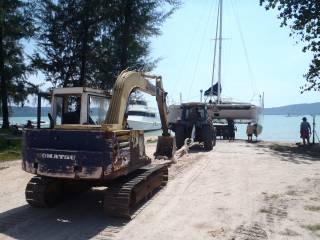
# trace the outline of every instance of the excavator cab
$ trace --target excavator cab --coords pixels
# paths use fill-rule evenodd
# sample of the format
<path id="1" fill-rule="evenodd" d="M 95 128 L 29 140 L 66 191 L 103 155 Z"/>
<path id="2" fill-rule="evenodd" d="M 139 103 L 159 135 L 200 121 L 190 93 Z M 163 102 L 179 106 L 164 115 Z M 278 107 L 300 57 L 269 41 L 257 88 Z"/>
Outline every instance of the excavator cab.
<path id="1" fill-rule="evenodd" d="M 74 88 L 62 88 L 54 89 L 52 96 L 52 114 L 50 118 L 53 126 L 58 126 L 71 124 L 90 125 L 100 125 L 103 123 L 108 110 L 111 96 L 108 92 L 89 88 L 84 88 L 76 87 Z"/>

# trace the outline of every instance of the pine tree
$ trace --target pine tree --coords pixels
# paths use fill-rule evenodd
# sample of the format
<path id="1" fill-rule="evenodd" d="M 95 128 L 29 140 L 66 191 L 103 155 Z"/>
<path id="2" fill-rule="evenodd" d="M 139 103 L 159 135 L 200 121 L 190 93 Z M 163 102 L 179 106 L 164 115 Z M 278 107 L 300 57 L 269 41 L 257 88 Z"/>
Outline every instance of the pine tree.
<path id="1" fill-rule="evenodd" d="M 160 28 L 167 18 L 171 16 L 180 5 L 180 0 L 114 0 L 109 2 L 107 14 L 104 15 L 106 34 L 102 39 L 102 49 L 101 54 L 102 64 L 99 65 L 98 75 L 96 79 L 100 86 L 106 88 L 111 86 L 119 73 L 125 69 L 141 69 L 147 71 L 151 71 L 156 65 L 158 59 L 151 59 L 149 55 L 150 53 L 150 38 L 161 34 Z M 113 80 L 108 82 L 103 79 Z"/>
<path id="2" fill-rule="evenodd" d="M 11 102 L 20 103 L 24 101 L 29 93 L 35 91 L 36 87 L 27 81 L 27 76 L 31 69 L 26 63 L 23 50 L 22 40 L 30 38 L 33 34 L 34 30 L 32 16 L 29 11 L 30 3 L 26 1 L 14 0 L 0 0 L 0 90 L 2 114 L 3 121 L 2 128 L 9 128 L 9 103 Z"/>
<path id="3" fill-rule="evenodd" d="M 96 48 L 99 31 L 99 9 L 102 1 L 98 0 L 93 0 L 89 1 L 83 0 L 61 0 L 57 2 L 52 0 L 46 0 L 39 3 L 37 11 L 37 18 L 39 30 L 37 41 L 40 53 L 35 54 L 33 58 L 34 66 L 45 73 L 46 80 L 52 82 L 54 86 L 90 86 L 93 80 L 92 75 L 94 71 L 95 53 L 94 49 Z"/>
<path id="4" fill-rule="evenodd" d="M 40 53 L 34 55 L 34 66 L 45 73 L 46 80 L 51 82 L 56 86 L 87 86 L 105 88 L 111 88 L 118 73 L 127 68 L 139 69 L 144 68 L 150 70 L 156 62 L 149 59 L 149 53 L 150 37 L 161 34 L 159 28 L 166 18 L 170 16 L 179 4 L 177 0 L 93 0 L 89 1 L 83 0 L 45 0 L 40 2 L 37 13 L 38 26 L 40 30 L 37 40 Z"/>

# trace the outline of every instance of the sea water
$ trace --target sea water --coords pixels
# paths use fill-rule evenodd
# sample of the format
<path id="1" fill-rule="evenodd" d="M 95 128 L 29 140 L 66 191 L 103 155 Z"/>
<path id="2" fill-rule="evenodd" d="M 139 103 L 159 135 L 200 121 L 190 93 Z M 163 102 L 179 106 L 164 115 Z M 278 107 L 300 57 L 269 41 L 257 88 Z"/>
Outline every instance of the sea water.
<path id="1" fill-rule="evenodd" d="M 264 115 L 262 123 L 263 129 L 262 134 L 258 136 L 258 140 L 273 141 L 298 142 L 301 141 L 300 136 L 300 125 L 303 116 L 294 116 L 290 117 L 282 115 Z M 247 139 L 246 130 L 247 124 L 236 124 L 237 129 L 236 134 L 236 139 Z M 318 134 L 320 138 L 320 116 L 315 117 L 315 141 L 319 143 Z M 312 116 L 305 116 L 310 124 L 313 129 L 313 120 Z M 161 134 L 161 131 L 154 132 L 148 132 L 144 135 L 157 135 Z M 310 139 L 312 142 L 312 135 Z"/>
<path id="2" fill-rule="evenodd" d="M 278 141 L 297 142 L 301 141 L 300 136 L 300 125 L 303 116 L 294 116 L 290 117 L 282 115 L 265 115 L 262 122 L 263 129 L 262 134 L 258 138 L 259 140 L 274 141 Z M 246 133 L 246 125 L 237 125 L 238 130 L 236 133 L 236 138 L 247 138 Z M 315 141 L 318 142 L 317 133 L 320 133 L 320 116 L 315 118 Z M 313 116 L 305 116 L 310 124 L 313 129 Z"/>
<path id="3" fill-rule="evenodd" d="M 274 141 L 279 141 L 296 142 L 301 141 L 300 136 L 300 125 L 303 116 L 297 116 L 291 117 L 280 115 L 265 115 L 262 122 L 263 128 L 263 132 L 258 138 L 259 140 Z M 26 124 L 28 120 L 36 121 L 36 117 L 10 117 L 10 124 Z M 237 124 L 236 139 L 247 139 L 246 132 L 246 125 Z M 320 138 L 320 115 L 316 119 L 315 124 L 316 133 L 315 137 L 317 143 L 318 142 L 317 133 L 319 133 Z M 154 136 L 161 135 L 161 131 L 154 131 L 152 132 L 146 132 L 145 135 L 148 136 Z M 313 118 L 310 116 L 305 116 L 312 127 L 313 125 Z M 41 120 L 49 123 L 49 119 L 46 117 L 42 117 Z"/>

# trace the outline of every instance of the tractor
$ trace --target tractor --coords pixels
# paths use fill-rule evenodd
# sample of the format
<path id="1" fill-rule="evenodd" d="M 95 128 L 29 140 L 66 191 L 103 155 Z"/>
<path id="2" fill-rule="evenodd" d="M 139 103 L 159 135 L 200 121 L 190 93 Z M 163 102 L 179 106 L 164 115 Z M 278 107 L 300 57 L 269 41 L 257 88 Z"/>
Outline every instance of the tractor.
<path id="1" fill-rule="evenodd" d="M 170 129 L 175 132 L 175 137 L 177 149 L 181 148 L 185 143 L 186 139 L 191 139 L 195 142 L 202 144 L 205 150 L 208 151 L 212 150 L 216 143 L 216 132 L 211 119 L 210 118 L 208 112 L 207 103 L 184 103 L 178 106 L 169 107 Z"/>

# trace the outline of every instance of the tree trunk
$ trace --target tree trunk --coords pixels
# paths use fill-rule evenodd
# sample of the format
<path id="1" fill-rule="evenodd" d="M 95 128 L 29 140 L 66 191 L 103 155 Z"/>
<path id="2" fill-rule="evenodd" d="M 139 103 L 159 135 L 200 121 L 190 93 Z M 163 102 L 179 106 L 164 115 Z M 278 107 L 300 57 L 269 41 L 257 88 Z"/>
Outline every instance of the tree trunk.
<path id="1" fill-rule="evenodd" d="M 82 46 L 81 53 L 81 66 L 80 73 L 79 86 L 81 87 L 85 87 L 86 85 L 87 64 L 88 45 L 88 30 L 89 32 L 88 25 L 89 25 L 86 20 L 87 19 L 84 19 L 83 26 Z"/>
<path id="2" fill-rule="evenodd" d="M 126 0 L 124 4 L 125 4 L 124 11 L 124 21 L 122 27 L 122 32 L 121 51 L 120 62 L 121 70 L 120 68 L 121 71 L 129 67 L 128 64 L 128 60 L 129 56 L 128 51 L 129 49 L 130 33 L 131 13 L 132 9 L 132 0 Z"/>
<path id="3" fill-rule="evenodd" d="M 4 24 L 3 7 L 1 3 L 0 10 L 0 90 L 2 110 L 2 116 L 3 122 L 2 127 L 3 129 L 8 128 L 9 128 L 9 119 L 8 100 L 8 85 L 7 80 L 5 76 L 4 69 L 4 53 L 3 40 Z"/>
<path id="4" fill-rule="evenodd" d="M 1 77 L 0 87 L 1 102 L 2 108 L 2 117 L 3 121 L 2 128 L 9 128 L 9 117 L 8 100 L 7 82 L 6 80 L 0 72 L 0 79 Z M 3 61 L 1 59 L 0 65 L 1 65 Z M 1 66 L 0 68 L 2 68 Z"/>
<path id="5" fill-rule="evenodd" d="M 79 86 L 81 87 L 85 87 L 86 85 L 86 78 L 87 56 L 87 44 L 86 40 L 83 40 L 83 44 L 81 52 L 81 66 L 80 73 Z"/>

